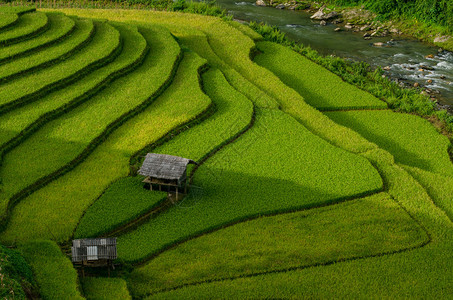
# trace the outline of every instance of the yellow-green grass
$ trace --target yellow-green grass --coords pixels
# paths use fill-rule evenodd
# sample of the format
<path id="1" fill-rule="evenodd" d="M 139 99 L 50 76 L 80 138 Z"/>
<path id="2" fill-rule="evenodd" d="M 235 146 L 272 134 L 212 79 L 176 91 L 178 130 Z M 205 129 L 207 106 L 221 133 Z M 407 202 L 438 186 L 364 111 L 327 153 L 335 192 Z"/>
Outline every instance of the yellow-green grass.
<path id="1" fill-rule="evenodd" d="M 10 29 L 4 32 L 0 32 L 0 45 L 4 45 L 3 46 L 15 43 L 25 39 L 42 31 L 45 30 L 48 25 L 48 19 L 46 14 L 41 12 L 30 12 L 20 16 L 18 22 Z"/>
<path id="2" fill-rule="evenodd" d="M 94 202 L 83 216 L 75 232 L 75 238 L 95 237 L 109 232 L 118 227 L 124 225 L 156 207 L 160 205 L 167 197 L 167 192 L 152 191 L 144 188 L 141 176 L 123 178 L 113 183 L 101 197 Z"/>
<path id="3" fill-rule="evenodd" d="M 90 156 L 70 172 L 52 182 L 23 200 L 14 209 L 6 230 L 0 235 L 0 239 L 6 242 L 16 240 L 20 242 L 32 239 L 37 236 L 56 240 L 60 242 L 68 240 L 71 236 L 84 212 L 109 186 L 113 182 L 129 174 L 129 158 L 141 149 L 163 137 L 166 133 L 194 118 L 206 109 L 210 103 L 210 99 L 203 93 L 198 85 L 198 74 L 197 69 L 206 62 L 192 53 L 187 53 L 183 60 L 172 84 L 168 89 L 140 114 L 126 122 L 108 137 L 105 142 L 98 146 Z M 172 64 L 179 51 L 178 44 L 173 40 L 168 32 L 162 29 L 157 30 L 153 25 L 153 31 L 147 33 L 142 31 L 145 37 L 151 39 L 155 42 L 153 60 L 153 70 L 150 74 L 149 83 L 141 86 L 149 88 L 151 84 L 156 90 L 163 75 L 170 76 Z"/>
<path id="4" fill-rule="evenodd" d="M 91 277 L 86 277 L 82 279 L 81 278 L 81 282 L 85 298 L 95 300 L 120 300 L 118 299 L 124 300 L 131 299 L 127 286 L 126 281 L 120 278 Z"/>
<path id="5" fill-rule="evenodd" d="M 217 67 L 222 71 L 229 83 L 229 84 L 254 102 L 258 107 L 269 108 L 278 108 L 278 103 L 273 99 L 246 79 L 233 68 L 220 59 L 212 49 L 205 34 L 201 31 L 193 28 L 189 28 L 186 26 L 182 28 L 175 26 L 168 25 L 172 32 L 177 36 L 182 29 L 185 33 L 189 30 L 190 34 L 185 34 L 180 37 L 181 42 L 200 55 L 209 61 L 210 65 Z"/>
<path id="6" fill-rule="evenodd" d="M 378 255 L 415 247 L 425 243 L 429 237 L 386 192 L 369 197 L 322 208 L 268 217 L 264 217 L 241 223 L 189 241 L 163 253 L 142 267 L 135 269 L 129 278 L 129 285 L 135 298 L 159 291 L 209 281 L 248 276 L 252 274 L 266 273 L 304 267 L 323 265 L 329 263 Z"/>
<path id="7" fill-rule="evenodd" d="M 4 12 L 0 10 L 0 31 L 2 31 L 11 26 L 15 24 L 18 20 L 19 16 L 15 13 L 9 12 L 11 13 L 5 12 Z"/>
<path id="8" fill-rule="evenodd" d="M 242 76 L 242 80 L 249 81 L 248 85 L 237 84 L 226 70 L 221 69 L 230 83 L 244 94 L 258 106 L 273 107 L 273 103 L 277 102 L 285 112 L 289 113 L 310 130 L 335 145 L 353 152 L 358 153 L 376 149 L 376 145 L 366 140 L 358 134 L 348 128 L 338 125 L 320 112 L 305 103 L 304 98 L 290 88 L 284 85 L 281 80 L 268 70 L 257 65 L 250 60 L 250 53 L 255 47 L 253 40 L 221 19 L 213 17 L 179 13 L 124 10 L 92 10 L 61 9 L 64 13 L 97 18 L 106 18 L 120 21 L 124 20 L 144 22 L 151 22 L 168 26 L 171 31 L 178 27 L 191 27 L 201 31 L 205 34 L 212 50 L 220 60 Z M 254 93 L 257 89 L 260 93 Z"/>
<path id="9" fill-rule="evenodd" d="M 438 133 L 434 127 L 426 120 L 418 116 L 388 111 L 349 111 L 347 112 L 326 112 L 326 115 L 339 124 L 346 126 L 361 134 L 365 138 L 375 143 L 381 148 L 391 153 L 394 157 L 396 162 L 410 166 L 449 176 L 453 176 L 453 166 L 448 153 L 448 149 L 450 145 L 448 138 Z"/>
<path id="10" fill-rule="evenodd" d="M 49 45 L 57 42 L 63 39 L 72 32 L 75 28 L 75 24 L 74 20 L 62 14 L 58 14 L 48 13 L 49 29 L 42 34 L 32 39 L 16 44 L 5 47 L 0 48 L 0 63 L 10 59 L 25 55 Z"/>
<path id="11" fill-rule="evenodd" d="M 179 135 L 163 145 L 153 150 L 154 153 L 161 153 L 190 158 L 191 160 L 199 161 L 213 150 L 219 147 L 227 141 L 246 128 L 250 124 L 253 113 L 253 104 L 243 95 L 230 86 L 220 71 L 216 69 L 211 69 L 202 75 L 204 90 L 213 102 L 216 108 L 214 115 L 210 117 L 202 123 Z"/>
<path id="12" fill-rule="evenodd" d="M 220 68 L 231 84 L 255 103 L 261 107 L 272 108 L 277 108 L 278 105 L 274 99 L 259 89 L 252 83 L 248 81 L 238 72 L 231 66 L 226 63 L 212 51 L 208 35 L 206 31 L 214 28 L 220 26 L 219 33 L 223 33 L 219 40 L 224 40 L 225 47 L 231 47 L 231 43 L 239 43 L 233 51 L 240 51 L 248 53 L 249 47 L 254 45 L 252 40 L 230 25 L 226 22 L 214 17 L 197 15 L 184 13 L 171 13 L 155 11 L 121 10 L 115 10 L 89 9 L 85 10 L 67 9 L 61 9 L 57 10 L 45 10 L 48 11 L 61 11 L 67 14 L 85 17 L 104 18 L 120 21 L 134 21 L 142 23 L 151 23 L 166 27 L 186 44 L 194 51 L 204 58 L 208 60 L 211 65 Z M 245 43 L 240 39 L 243 38 L 250 44 Z M 237 36 L 240 38 L 233 38 Z"/>
<path id="13" fill-rule="evenodd" d="M 17 78 L 25 74 L 38 71 L 46 67 L 60 63 L 66 58 L 70 57 L 72 55 L 88 44 L 95 33 L 94 25 L 91 20 L 76 20 L 76 23 L 70 18 L 63 15 L 55 15 L 58 17 L 63 17 L 67 19 L 69 23 L 74 22 L 74 31 L 69 38 L 60 42 L 37 51 L 33 51 L 24 57 L 19 57 L 12 60 L 7 58 L 0 66 L 0 81 L 2 85 L 6 82 Z M 21 43 L 13 45 L 3 49 L 14 48 L 15 52 L 28 48 L 23 48 L 21 45 L 25 43 L 32 43 L 36 40 L 32 39 Z M 49 22 L 54 19 L 50 13 L 49 15 Z M 34 80 L 40 80 L 38 78 Z"/>
<path id="14" fill-rule="evenodd" d="M 108 125 L 132 109 L 139 105 L 151 95 L 154 90 L 154 86 L 150 86 L 150 90 L 143 89 L 144 85 L 149 84 L 150 73 L 155 71 L 151 66 L 155 63 L 152 59 L 148 59 L 147 63 L 128 76 L 120 79 L 111 84 L 105 89 L 74 109 L 58 118 L 47 123 L 40 128 L 27 139 L 4 155 L 0 173 L 3 185 L 2 202 L 2 208 L 6 209 L 5 205 L 10 197 L 35 181 L 59 169 L 77 157 L 93 139 L 102 133 Z M 134 57 L 134 60 L 141 56 L 146 46 L 146 41 L 136 28 L 132 27 L 120 26 L 126 44 L 125 55 L 127 59 L 131 53 Z M 101 80 L 108 76 L 108 72 L 99 78 L 100 72 L 94 75 L 96 80 Z M 164 72 L 162 81 L 166 79 Z"/>
<path id="15" fill-rule="evenodd" d="M 443 209 L 448 216 L 453 222 L 453 177 L 440 175 L 417 168 L 406 166 L 402 167 L 423 186 L 436 205 Z"/>
<path id="16" fill-rule="evenodd" d="M 204 90 L 211 99 L 216 109 L 214 114 L 205 121 L 180 134 L 151 152 L 175 155 L 192 159 L 198 161 L 240 132 L 251 122 L 253 111 L 253 105 L 247 98 L 232 88 L 225 79 L 219 70 L 212 69 L 202 74 Z M 160 193 L 152 192 L 143 189 L 141 176 L 125 178 L 111 185 L 103 196 L 92 205 L 82 219 L 75 233 L 75 237 L 85 237 L 103 234 L 136 218 L 159 204 L 164 198 Z"/>
<path id="17" fill-rule="evenodd" d="M 45 94 L 49 91 L 58 87 L 62 87 L 79 77 L 106 63 L 114 58 L 121 46 L 121 39 L 118 30 L 106 23 L 96 22 L 96 33 L 91 42 L 80 51 L 59 63 L 19 78 L 10 82 L 3 84 L 0 93 L 0 107 L 14 104 L 18 102 L 20 103 L 26 101 L 27 97 L 31 97 L 40 93 Z M 1 67 L 9 68 L 8 64 Z M 13 65 L 19 62 L 13 61 Z M 45 51 L 42 55 L 45 55 Z"/>
<path id="18" fill-rule="evenodd" d="M 54 242 L 43 240 L 35 240 L 23 245 L 19 249 L 33 270 L 35 280 L 39 288 L 40 296 L 44 299 L 83 299 L 78 290 L 78 278 L 77 273 L 70 260 L 60 249 Z"/>
<path id="19" fill-rule="evenodd" d="M 387 108 L 387 104 L 368 93 L 357 88 L 343 81 L 341 78 L 287 47 L 269 42 L 258 42 L 257 47 L 262 53 L 256 56 L 253 60 L 258 64 L 266 68 L 273 72 L 280 80 L 303 96 L 305 101 L 312 106 L 322 111 L 329 110 L 373 109 L 383 109 Z"/>
<path id="20" fill-rule="evenodd" d="M 3 5 L 1 6 L 0 7 L 0 12 L 7 13 L 14 13 L 19 15 L 23 15 L 22 14 L 36 11 L 36 8 L 34 7 L 20 6 L 9 6 Z"/>
<path id="21" fill-rule="evenodd" d="M 261 215 L 314 207 L 333 203 L 346 199 L 376 192 L 382 189 L 382 181 L 378 173 L 366 159 L 333 146 L 311 133 L 290 116 L 278 110 L 257 110 L 254 126 L 237 140 L 212 156 L 196 171 L 190 194 L 178 205 L 171 208 L 142 226 L 118 238 L 118 254 L 121 259 L 134 262 L 142 260 L 174 244 L 215 228 Z"/>
<path id="22" fill-rule="evenodd" d="M 229 21 L 228 24 L 238 30 L 242 32 L 242 33 L 250 38 L 255 41 L 259 41 L 263 39 L 263 37 L 249 26 L 248 26 L 236 21 Z"/>
<path id="23" fill-rule="evenodd" d="M 330 298 L 334 295 L 338 298 L 360 298 L 419 299 L 426 298 L 449 299 L 452 293 L 451 276 L 451 270 L 453 266 L 453 225 L 446 215 L 435 206 L 424 190 L 411 176 L 398 166 L 386 164 L 379 164 L 379 168 L 388 184 L 390 195 L 415 219 L 429 232 L 430 241 L 427 245 L 398 253 L 362 259 L 348 261 L 322 266 L 290 271 L 203 284 L 180 289 L 166 293 L 157 294 L 147 299 L 181 299 L 214 298 L 220 295 L 225 298 L 313 298 L 317 299 Z"/>
<path id="24" fill-rule="evenodd" d="M 97 92 L 119 76 L 126 72 L 131 71 L 137 64 L 141 62 L 147 50 L 147 44 L 145 40 L 137 30 L 137 28 L 130 25 L 122 25 L 118 23 L 113 23 L 123 36 L 123 46 L 122 51 L 116 59 L 111 63 L 92 72 L 73 84 L 67 87 L 49 94 L 31 103 L 18 108 L 0 116 L 0 149 L 4 148 L 6 143 L 11 143 L 21 138 L 29 132 L 33 132 L 33 130 L 54 118 L 59 114 L 64 113 L 91 97 Z"/>

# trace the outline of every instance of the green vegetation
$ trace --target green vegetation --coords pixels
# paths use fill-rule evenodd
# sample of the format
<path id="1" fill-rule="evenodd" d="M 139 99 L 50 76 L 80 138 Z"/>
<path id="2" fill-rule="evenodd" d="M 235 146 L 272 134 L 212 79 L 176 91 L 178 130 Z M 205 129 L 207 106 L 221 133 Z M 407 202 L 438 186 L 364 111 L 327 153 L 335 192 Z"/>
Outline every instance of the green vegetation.
<path id="1" fill-rule="evenodd" d="M 164 145 L 153 150 L 153 152 L 189 157 L 195 160 L 199 160 L 226 141 L 245 128 L 251 121 L 253 109 L 249 100 L 228 85 L 222 74 L 217 70 L 210 70 L 203 74 L 203 87 L 212 100 L 216 107 L 215 115 L 192 129 L 181 134 Z M 145 191 L 140 177 L 123 178 L 111 186 L 104 195 L 91 206 L 81 221 L 75 233 L 75 237 L 85 237 L 99 235 L 120 226 L 150 210 L 161 202 L 165 197 L 161 193 Z M 100 215 L 104 214 L 105 218 L 99 219 Z"/>
<path id="2" fill-rule="evenodd" d="M 131 299 L 126 283 L 123 279 L 117 278 L 88 277 L 82 279 L 82 284 L 84 292 L 85 299 L 106 300 L 112 300 L 123 299 L 121 300 Z"/>
<path id="3" fill-rule="evenodd" d="M 244 298 L 263 298 L 271 296 L 277 298 L 329 298 L 333 296 L 345 298 L 357 297 L 376 298 L 416 298 L 424 295 L 445 299 L 449 297 L 451 288 L 449 271 L 452 267 L 453 259 L 450 249 L 453 245 L 453 225 L 443 212 L 433 205 L 431 200 L 420 185 L 399 167 L 380 163 L 379 167 L 386 181 L 389 185 L 389 192 L 402 207 L 429 232 L 429 242 L 424 246 L 393 254 L 330 264 L 313 268 L 304 268 L 248 277 L 190 286 L 165 293 L 160 293 L 147 299 L 195 299 L 200 297 L 209 298 L 218 295 L 227 298 L 239 297 Z"/>
<path id="4" fill-rule="evenodd" d="M 48 13 L 49 30 L 33 39 L 28 40 L 17 44 L 11 45 L 7 47 L 0 48 L 0 62 L 4 62 L 13 58 L 25 55 L 38 50 L 51 44 L 58 42 L 63 39 L 67 36 L 72 33 L 75 28 L 75 24 L 74 20 L 62 14 L 54 14 Z"/>
<path id="5" fill-rule="evenodd" d="M 0 242 L 19 248 L 30 265 L 42 295 L 36 295 L 29 268 L 6 255 L 0 266 L 9 265 L 8 286 L 33 297 L 75 299 L 183 298 L 332 298 L 448 298 L 451 294 L 451 280 L 453 237 L 453 168 L 447 152 L 452 144 L 420 117 L 387 111 L 383 98 L 394 109 L 441 116 L 419 96 L 384 82 L 379 71 L 370 73 L 367 65 L 346 63 L 335 58 L 323 58 L 307 48 L 297 47 L 272 27 L 254 26 L 267 40 L 273 39 L 291 48 L 264 42 L 251 28 L 231 23 L 222 11 L 205 4 L 165 1 L 149 3 L 108 3 L 109 7 L 161 5 L 168 10 L 199 13 L 193 14 L 143 10 L 93 10 L 63 9 L 70 17 L 49 11 L 47 27 L 12 46 L 0 47 L 0 53 L 14 50 L 13 59 L 3 61 L 0 72 L 4 72 L 0 98 L 0 152 L 3 160 L 0 170 Z M 146 151 L 169 154 L 195 159 L 200 165 L 189 169 L 190 193 L 175 203 L 167 200 L 165 193 L 145 190 L 141 176 L 133 177 Z M 113 278 L 87 277 L 78 282 L 77 273 L 66 256 L 72 239 L 108 235 L 118 236 L 118 259 Z M 23 19 L 19 19 L 2 33 L 18 29 Z M 107 275 L 99 270 L 88 270 L 88 275 Z M 342 76 L 344 82 L 315 62 Z M 101 3 L 76 3 L 85 7 Z M 44 5 L 60 5 L 59 0 Z"/>
<path id="6" fill-rule="evenodd" d="M 32 36 L 46 29 L 48 25 L 48 19 L 46 14 L 41 12 L 33 12 L 24 14 L 19 17 L 19 21 L 10 30 L 0 33 L 0 46 L 8 45 L 19 42 Z"/>
<path id="7" fill-rule="evenodd" d="M 106 17 L 117 21 L 132 20 L 142 22 L 151 22 L 167 26 L 172 30 L 178 25 L 176 32 L 181 32 L 180 27 L 187 28 L 194 28 L 202 32 L 206 37 L 197 39 L 188 44 L 195 51 L 207 59 L 224 72 L 225 76 L 232 86 L 248 97 L 259 107 L 277 108 L 279 104 L 284 111 L 290 114 L 313 132 L 334 144 L 350 151 L 358 153 L 377 148 L 377 146 L 367 141 L 353 131 L 335 123 L 318 111 L 305 103 L 302 97 L 293 90 L 284 85 L 274 74 L 250 61 L 249 52 L 254 49 L 255 45 L 251 39 L 227 23 L 215 18 L 192 15 L 171 14 L 164 12 L 154 12 L 152 19 L 138 11 L 83 10 L 65 9 L 64 12 L 81 16 L 90 16 L 100 18 Z M 209 40 L 209 47 L 205 46 L 205 40 Z M 229 68 L 223 68 L 225 64 Z"/>
<path id="8" fill-rule="evenodd" d="M 36 11 L 36 8 L 34 7 L 20 6 L 0 6 L 0 12 L 7 13 L 12 13 L 16 14 L 21 15 L 25 13 L 34 12 Z"/>
<path id="9" fill-rule="evenodd" d="M 199 188 L 192 187 L 192 197 L 185 198 L 182 204 L 171 208 L 164 214 L 137 229 L 118 238 L 118 256 L 128 261 L 139 261 L 175 243 L 215 228 L 257 216 L 334 203 L 345 199 L 375 192 L 382 188 L 382 182 L 378 173 L 365 159 L 334 147 L 311 133 L 289 116 L 277 110 L 258 111 L 254 126 L 239 139 L 206 161 L 195 174 L 193 184 Z"/>
<path id="10" fill-rule="evenodd" d="M 8 297 L 12 297 L 15 299 L 26 299 L 26 294 L 23 288 L 26 288 L 30 293 L 30 290 L 33 286 L 34 281 L 32 271 L 29 266 L 19 252 L 5 247 L 0 244 L 0 278 L 1 276 L 0 285 L 0 296 L 4 299 L 11 299 Z"/>
<path id="11" fill-rule="evenodd" d="M 426 95 L 421 95 L 418 89 L 408 89 L 402 88 L 396 83 L 382 77 L 383 71 L 379 69 L 373 70 L 366 62 L 351 62 L 341 58 L 329 56 L 324 57 L 311 48 L 298 45 L 293 41 L 289 40 L 278 28 L 262 24 L 252 22 L 250 26 L 264 37 L 265 40 L 278 43 L 291 48 L 295 51 L 305 56 L 309 59 L 338 75 L 345 81 L 354 85 L 370 93 L 380 99 L 384 99 L 392 109 L 403 112 L 412 113 L 416 113 L 422 116 L 433 116 L 440 120 L 443 127 L 451 133 L 453 130 L 453 116 L 444 110 L 436 111 L 435 106 Z M 337 144 L 343 148 L 348 145 Z"/>
<path id="12" fill-rule="evenodd" d="M 86 74 L 94 68 L 101 66 L 114 59 L 121 46 L 120 35 L 118 31 L 111 26 L 105 23 L 97 23 L 96 29 L 96 33 L 91 42 L 81 51 L 65 60 L 59 64 L 51 66 L 26 76 L 21 77 L 13 81 L 3 84 L 0 93 L 1 98 L 0 108 L 21 104 L 39 96 L 47 94 L 48 92 L 62 87 Z M 13 60 L 12 65 L 14 66 L 16 62 Z"/>
<path id="13" fill-rule="evenodd" d="M 77 273 L 68 257 L 60 251 L 59 247 L 54 242 L 48 241 L 33 241 L 21 246 L 20 250 L 23 255 L 32 268 L 36 282 L 39 288 L 40 294 L 44 299 L 83 299 L 80 295 L 77 282 L 78 280 Z"/>
<path id="14" fill-rule="evenodd" d="M 25 138 L 49 121 L 56 118 L 82 103 L 104 88 L 112 81 L 130 71 L 141 63 L 147 52 L 147 44 L 142 35 L 138 33 L 136 28 L 131 27 L 118 24 L 114 24 L 119 31 L 123 33 L 123 46 L 122 51 L 118 57 L 111 63 L 90 73 L 75 83 L 65 88 L 52 93 L 29 104 L 4 114 L 0 118 L 0 141 L 2 150 L 10 149 L 19 143 Z"/>
<path id="15" fill-rule="evenodd" d="M 145 265 L 134 270 L 129 280 L 129 284 L 135 297 L 139 297 L 162 290 L 203 282 L 277 271 L 310 266 L 317 266 L 331 262 L 367 257 L 414 247 L 427 241 L 427 235 L 385 192 L 369 197 L 339 204 L 334 208 L 328 207 L 269 217 L 264 217 L 232 226 L 187 242 L 160 255 Z M 203 253 L 203 260 L 198 256 Z"/>
<path id="16" fill-rule="evenodd" d="M 20 202 L 13 212 L 8 227 L 1 235 L 1 239 L 7 241 L 17 240 L 24 241 L 34 238 L 38 235 L 43 238 L 54 238 L 60 241 L 65 241 L 70 238 L 84 212 L 106 189 L 113 182 L 129 174 L 129 158 L 135 153 L 147 145 L 156 141 L 170 131 L 194 118 L 208 107 L 210 100 L 202 93 L 198 84 L 198 69 L 206 62 L 192 53 L 187 53 L 171 86 L 158 98 L 164 87 L 170 83 L 174 75 L 175 67 L 179 63 L 175 60 L 179 54 L 179 47 L 166 30 L 152 26 L 153 30 L 141 30 L 147 41 L 151 43 L 150 48 L 154 49 L 155 53 L 148 56 L 143 65 L 123 80 L 143 81 L 138 85 L 140 92 L 128 91 L 136 96 L 140 93 L 149 93 L 149 100 L 143 111 L 117 129 L 80 164 L 69 173 L 55 180 Z"/>
<path id="17" fill-rule="evenodd" d="M 429 195 L 433 200 L 437 206 L 444 210 L 451 220 L 453 221 L 453 177 L 440 175 L 441 174 L 435 174 L 427 171 L 412 167 L 404 166 L 404 169 L 422 185 L 426 190 Z"/>
<path id="18" fill-rule="evenodd" d="M 155 191 L 151 192 L 143 187 L 142 179 L 139 177 L 127 177 L 114 182 L 104 194 L 98 199 L 89 208 L 82 218 L 75 232 L 75 238 L 80 238 L 95 237 L 104 234 L 133 220 L 161 204 L 166 198 L 166 193 Z"/>
<path id="19" fill-rule="evenodd" d="M 405 1 L 386 0 L 382 1 L 376 0 L 328 0 L 324 2 L 328 2 L 340 5 L 364 5 L 365 8 L 377 13 L 382 18 L 397 18 L 401 16 L 414 18 L 432 25 L 439 25 L 447 27 L 453 33 L 453 3 L 448 0 L 427 0 Z"/>
<path id="20" fill-rule="evenodd" d="M 448 154 L 448 149 L 451 145 L 449 140 L 444 136 L 440 135 L 429 122 L 417 116 L 389 111 L 349 111 L 347 112 L 327 112 L 326 115 L 339 124 L 349 127 L 360 134 L 367 139 L 375 143 L 381 148 L 386 150 L 392 154 L 397 162 L 406 165 L 449 176 L 453 176 L 453 167 Z"/>
<path id="21" fill-rule="evenodd" d="M 294 89 L 303 96 L 305 101 L 312 106 L 322 111 L 331 110 L 372 109 L 387 108 L 385 102 L 378 100 L 370 94 L 358 89 L 351 85 L 342 81 L 339 77 L 288 48 L 271 42 L 259 42 L 257 45 L 258 49 L 264 53 L 255 57 L 254 61 L 260 65 L 270 70 L 282 80 L 285 84 Z"/>
<path id="22" fill-rule="evenodd" d="M 254 48 L 254 42 L 249 38 L 236 29 L 237 25 L 233 27 L 217 18 L 205 17 L 197 15 L 175 14 L 170 14 L 163 12 L 154 12 L 153 18 L 149 18 L 137 11 L 131 11 L 111 12 L 99 10 L 89 10 L 83 11 L 70 9 L 64 11 L 70 14 L 76 14 L 80 16 L 95 16 L 99 18 L 106 17 L 119 21 L 132 20 L 162 25 L 167 27 L 179 37 L 182 43 L 210 62 L 214 66 L 220 69 L 233 87 L 253 101 L 258 107 L 273 108 L 278 108 L 278 104 L 275 100 L 246 79 L 233 65 L 226 63 L 213 46 L 214 39 L 223 46 L 227 47 L 234 53 L 240 53 L 244 55 L 239 58 L 246 60 L 243 63 L 250 63 L 249 56 L 250 50 Z"/>
<path id="23" fill-rule="evenodd" d="M 253 105 L 246 97 L 231 87 L 225 79 L 220 71 L 212 69 L 202 75 L 203 81 L 203 87 L 206 93 L 211 99 L 216 107 L 216 111 L 214 115 L 190 130 L 182 133 L 160 147 L 153 150 L 154 153 L 161 153 L 184 157 L 199 161 L 204 158 L 213 150 L 218 148 L 237 134 L 246 128 L 251 122 L 253 111 Z"/>
<path id="24" fill-rule="evenodd" d="M 63 60 L 86 46 L 86 44 L 90 42 L 95 32 L 95 28 L 93 22 L 90 20 L 76 20 L 75 29 L 71 36 L 62 42 L 50 47 L 46 48 L 47 51 L 38 51 L 30 55 L 13 60 L 3 65 L 1 71 L 1 80 L 4 81 L 24 74 L 29 70 L 39 70 L 39 68 L 44 67 L 48 64 L 58 63 L 60 59 Z"/>
<path id="25" fill-rule="evenodd" d="M 13 13 L 7 13 L 0 10 L 0 31 L 2 31 L 11 26 L 15 24 L 15 22 L 17 22 L 19 17 L 17 14 Z"/>
<path id="26" fill-rule="evenodd" d="M 121 81 L 110 87 L 101 94 L 96 96 L 63 116 L 53 121 L 49 122 L 38 130 L 29 138 L 24 141 L 5 155 L 0 173 L 3 179 L 4 197 L 9 197 L 46 175 L 56 171 L 77 157 L 97 135 L 103 132 L 108 125 L 143 101 L 143 98 L 137 98 L 136 102 L 132 101 L 125 101 L 129 96 L 130 90 L 124 90 L 123 94 L 118 93 L 117 89 L 124 86 L 125 82 Z M 122 31 L 128 44 L 127 49 L 135 57 L 140 57 L 146 46 L 146 42 L 136 29 L 130 29 L 126 27 Z M 131 80 L 128 84 L 131 89 L 136 87 Z M 40 160 L 39 157 L 47 156 L 47 160 Z M 111 101 L 113 94 L 116 102 Z M 18 164 L 16 159 L 22 162 Z M 18 177 L 24 179 L 18 181 Z"/>

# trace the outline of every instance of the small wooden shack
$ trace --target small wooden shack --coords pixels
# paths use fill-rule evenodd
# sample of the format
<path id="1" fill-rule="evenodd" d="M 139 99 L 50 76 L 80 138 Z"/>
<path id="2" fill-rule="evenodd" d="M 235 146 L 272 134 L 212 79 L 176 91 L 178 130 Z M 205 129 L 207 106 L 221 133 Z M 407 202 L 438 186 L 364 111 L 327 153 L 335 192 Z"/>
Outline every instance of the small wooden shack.
<path id="1" fill-rule="evenodd" d="M 175 192 L 176 200 L 179 200 L 180 193 L 187 194 L 188 183 L 187 182 L 187 168 L 188 164 L 196 164 L 196 162 L 190 159 L 170 155 L 162 154 L 148 153 L 138 173 L 146 177 L 143 182 L 149 184 L 150 190 L 157 189 L 160 191 L 164 190 L 171 194 Z"/>
<path id="2" fill-rule="evenodd" d="M 117 258 L 116 238 L 94 238 L 90 239 L 79 239 L 73 240 L 73 245 L 71 249 L 72 257 L 72 262 L 76 264 L 81 264 L 84 266 L 110 266 L 113 261 Z"/>

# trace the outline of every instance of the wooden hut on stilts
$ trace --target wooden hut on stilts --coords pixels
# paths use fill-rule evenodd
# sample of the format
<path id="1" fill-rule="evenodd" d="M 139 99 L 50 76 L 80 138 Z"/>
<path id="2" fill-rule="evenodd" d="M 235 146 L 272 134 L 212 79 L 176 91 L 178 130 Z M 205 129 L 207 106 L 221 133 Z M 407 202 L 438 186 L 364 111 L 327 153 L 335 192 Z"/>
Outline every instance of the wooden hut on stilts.
<path id="1" fill-rule="evenodd" d="M 150 190 L 156 189 L 160 191 L 168 191 L 168 198 L 173 201 L 177 201 L 186 195 L 188 190 L 187 173 L 187 168 L 188 164 L 196 164 L 196 162 L 190 159 L 164 154 L 148 153 L 141 167 L 137 173 L 146 177 L 142 182 L 149 184 Z"/>

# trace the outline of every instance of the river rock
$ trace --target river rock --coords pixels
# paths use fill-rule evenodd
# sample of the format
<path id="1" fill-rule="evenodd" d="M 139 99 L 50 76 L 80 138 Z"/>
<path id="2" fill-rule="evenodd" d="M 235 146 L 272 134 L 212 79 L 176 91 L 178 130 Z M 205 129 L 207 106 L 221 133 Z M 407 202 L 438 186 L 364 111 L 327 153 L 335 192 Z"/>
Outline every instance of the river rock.
<path id="1" fill-rule="evenodd" d="M 313 19 L 318 20 L 329 20 L 337 17 L 340 15 L 335 11 L 333 11 L 329 13 L 326 13 L 324 12 L 325 6 L 324 4 L 314 15 L 313 15 L 309 18 Z"/>
<path id="2" fill-rule="evenodd" d="M 367 25 L 363 26 L 360 28 L 360 31 L 366 31 L 370 30 L 370 27 Z"/>
<path id="3" fill-rule="evenodd" d="M 429 66 L 424 65 L 420 65 L 420 68 L 424 70 L 432 70 L 430 71 L 434 70 L 434 68 Z"/>
<path id="4" fill-rule="evenodd" d="M 283 4 L 279 4 L 274 8 L 280 9 L 284 9 L 287 7 Z"/>
<path id="5" fill-rule="evenodd" d="M 441 79 L 443 80 L 447 78 L 446 77 L 445 75 L 441 75 L 440 78 Z"/>
<path id="6" fill-rule="evenodd" d="M 332 24 L 338 24 L 343 23 L 343 20 L 340 18 L 338 18 L 334 20 L 333 19 Z"/>
<path id="7" fill-rule="evenodd" d="M 345 28 L 351 30 L 349 29 L 353 29 L 353 25 L 346 24 L 345 27 Z"/>
<path id="8" fill-rule="evenodd" d="M 434 55 L 432 54 L 428 54 L 430 55 L 426 55 L 425 58 L 426 58 L 429 59 L 427 58 L 433 59 L 434 57 Z"/>
<path id="9" fill-rule="evenodd" d="M 371 37 L 369 33 L 365 33 L 363 36 L 365 39 L 367 37 Z"/>
<path id="10" fill-rule="evenodd" d="M 342 30 L 340 29 L 342 28 L 338 27 L 333 30 L 336 32 L 338 32 Z"/>
<path id="11" fill-rule="evenodd" d="M 395 34 L 400 34 L 400 31 L 396 28 L 391 28 L 390 31 L 390 33 Z"/>
<path id="12" fill-rule="evenodd" d="M 433 81 L 430 79 L 426 81 L 428 84 L 431 84 Z"/>
<path id="13" fill-rule="evenodd" d="M 417 82 L 415 82 L 413 86 L 415 87 L 419 87 L 421 85 Z"/>
<path id="14" fill-rule="evenodd" d="M 383 70 L 390 71 L 391 70 L 390 66 L 385 66 L 383 69 Z"/>
<path id="15" fill-rule="evenodd" d="M 368 36 L 369 37 L 364 37 L 364 40 L 371 40 L 372 38 Z"/>
<path id="16" fill-rule="evenodd" d="M 380 47 L 384 47 L 386 44 L 382 42 L 377 42 L 372 44 L 374 45 L 372 46 Z"/>
<path id="17" fill-rule="evenodd" d="M 320 23 L 321 26 L 326 26 L 327 24 L 327 22 L 325 20 L 321 20 Z"/>
<path id="18" fill-rule="evenodd" d="M 448 36 L 438 36 L 434 39 L 434 43 L 443 43 L 448 41 L 450 37 Z"/>
<path id="19" fill-rule="evenodd" d="M 265 0 L 257 0 L 255 3 L 255 5 L 260 6 L 267 6 L 265 2 L 263 1 Z"/>

